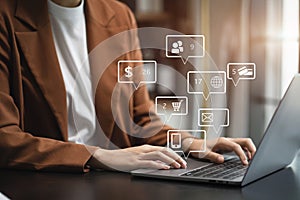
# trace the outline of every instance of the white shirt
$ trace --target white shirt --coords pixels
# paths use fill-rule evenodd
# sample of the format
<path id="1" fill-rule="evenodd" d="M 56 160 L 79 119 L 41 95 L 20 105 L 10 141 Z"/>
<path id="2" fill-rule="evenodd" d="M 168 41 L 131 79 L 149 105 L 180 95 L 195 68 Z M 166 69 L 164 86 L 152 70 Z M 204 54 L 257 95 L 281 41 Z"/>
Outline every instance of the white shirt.
<path id="1" fill-rule="evenodd" d="M 48 7 L 54 42 L 66 89 L 68 118 L 68 140 L 75 143 L 91 145 L 97 145 L 98 143 L 96 133 L 96 118 L 91 80 L 90 67 L 88 61 L 88 56 L 85 18 L 84 11 L 84 0 L 82 0 L 80 5 L 73 8 L 63 7 L 56 4 L 50 0 L 48 0 Z"/>

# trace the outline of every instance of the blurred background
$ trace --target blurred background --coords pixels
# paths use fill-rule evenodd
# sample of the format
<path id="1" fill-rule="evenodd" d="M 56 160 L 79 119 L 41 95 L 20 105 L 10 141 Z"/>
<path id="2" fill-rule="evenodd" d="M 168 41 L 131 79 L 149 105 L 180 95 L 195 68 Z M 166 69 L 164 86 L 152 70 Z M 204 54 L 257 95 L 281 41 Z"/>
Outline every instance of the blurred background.
<path id="1" fill-rule="evenodd" d="M 176 30 L 185 34 L 200 34 L 205 35 L 206 49 L 220 70 L 226 71 L 227 62 L 255 62 L 257 69 L 256 81 L 240 81 L 236 88 L 231 81 L 227 81 L 227 103 L 230 110 L 230 126 L 224 130 L 224 136 L 239 137 L 251 137 L 256 144 L 259 142 L 278 104 L 294 74 L 299 73 L 299 0 L 184 0 L 120 0 L 130 7 L 135 14 L 139 27 L 162 27 Z M 166 59 L 164 51 L 152 49 L 143 50 L 144 59 L 155 59 L 159 63 L 165 63 L 180 71 L 183 64 L 181 59 Z M 175 89 L 182 90 L 187 88 L 176 81 L 176 77 L 162 68 L 158 68 L 158 78 Z M 149 88 L 152 99 L 159 95 L 170 95 L 170 91 L 158 85 Z"/>

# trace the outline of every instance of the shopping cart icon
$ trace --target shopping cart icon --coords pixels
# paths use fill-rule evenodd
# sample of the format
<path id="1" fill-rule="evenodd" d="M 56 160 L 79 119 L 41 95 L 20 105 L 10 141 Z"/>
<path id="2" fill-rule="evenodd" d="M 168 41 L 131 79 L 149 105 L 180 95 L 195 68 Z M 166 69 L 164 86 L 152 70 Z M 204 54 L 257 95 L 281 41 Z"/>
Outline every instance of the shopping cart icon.
<path id="1" fill-rule="evenodd" d="M 182 105 L 183 100 L 178 101 L 180 102 L 172 102 L 172 106 L 175 113 L 176 110 L 176 112 L 180 111 L 181 103 Z"/>

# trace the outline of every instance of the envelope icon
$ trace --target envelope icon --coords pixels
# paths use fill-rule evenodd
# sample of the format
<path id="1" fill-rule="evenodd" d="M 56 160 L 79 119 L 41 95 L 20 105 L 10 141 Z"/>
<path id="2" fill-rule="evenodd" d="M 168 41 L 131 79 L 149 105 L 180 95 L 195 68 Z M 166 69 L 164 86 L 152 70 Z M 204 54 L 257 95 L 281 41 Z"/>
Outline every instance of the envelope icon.
<path id="1" fill-rule="evenodd" d="M 205 112 L 207 113 L 201 113 L 201 121 L 204 123 L 212 123 L 213 122 L 214 114 L 213 113 L 209 113 Z"/>

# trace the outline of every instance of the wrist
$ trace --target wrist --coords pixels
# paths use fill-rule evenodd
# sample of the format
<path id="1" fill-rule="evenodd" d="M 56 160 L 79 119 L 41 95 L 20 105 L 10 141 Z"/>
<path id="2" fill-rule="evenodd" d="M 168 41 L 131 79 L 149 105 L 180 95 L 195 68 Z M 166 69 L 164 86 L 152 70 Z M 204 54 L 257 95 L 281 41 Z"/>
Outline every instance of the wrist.
<path id="1" fill-rule="evenodd" d="M 107 152 L 109 150 L 102 149 L 100 148 L 96 150 L 86 164 L 87 168 L 94 169 L 110 169 L 102 163 L 103 158 Z"/>

